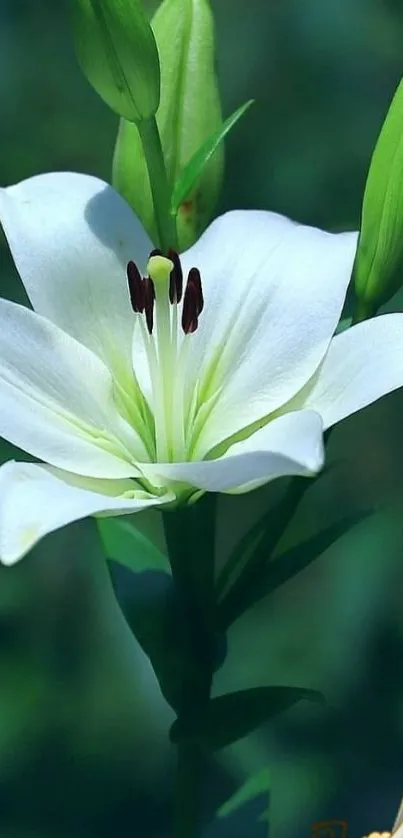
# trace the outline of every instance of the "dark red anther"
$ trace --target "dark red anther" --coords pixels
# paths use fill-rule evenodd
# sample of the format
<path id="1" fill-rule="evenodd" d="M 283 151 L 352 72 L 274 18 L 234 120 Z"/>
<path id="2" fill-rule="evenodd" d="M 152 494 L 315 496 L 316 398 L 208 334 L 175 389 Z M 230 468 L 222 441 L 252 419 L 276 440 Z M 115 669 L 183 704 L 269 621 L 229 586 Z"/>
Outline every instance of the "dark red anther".
<path id="1" fill-rule="evenodd" d="M 195 332 L 198 325 L 198 318 L 203 309 L 204 305 L 200 272 L 197 268 L 192 268 L 189 272 L 183 303 L 182 316 L 182 327 L 185 333 L 188 334 Z"/>
<path id="2" fill-rule="evenodd" d="M 179 303 L 182 297 L 183 283 L 183 274 L 179 254 L 174 250 L 169 248 L 168 254 L 168 258 L 172 261 L 174 266 L 170 276 L 169 297 L 171 304 Z"/>
<path id="3" fill-rule="evenodd" d="M 145 302 L 145 309 L 146 321 L 149 334 L 151 335 L 153 330 L 153 324 L 154 320 L 153 315 L 154 311 L 155 291 L 153 282 L 150 277 L 146 277 L 143 281 L 144 286 Z"/>
<path id="4" fill-rule="evenodd" d="M 163 254 L 161 249 L 155 248 L 157 249 L 152 250 L 149 255 L 149 258 L 151 258 L 155 256 L 162 256 Z"/>
<path id="5" fill-rule="evenodd" d="M 194 284 L 188 282 L 185 291 L 182 312 L 182 327 L 185 334 L 190 334 L 196 331 L 198 325 L 197 304 L 197 293 Z"/>
<path id="6" fill-rule="evenodd" d="M 188 279 L 188 283 L 194 287 L 197 300 L 197 316 L 199 316 L 203 310 L 204 304 L 200 271 L 194 267 L 189 271 Z"/>
<path id="7" fill-rule="evenodd" d="M 137 267 L 133 261 L 129 261 L 127 268 L 127 275 L 130 298 L 133 311 L 141 313 L 144 311 L 145 304 L 144 283 Z"/>

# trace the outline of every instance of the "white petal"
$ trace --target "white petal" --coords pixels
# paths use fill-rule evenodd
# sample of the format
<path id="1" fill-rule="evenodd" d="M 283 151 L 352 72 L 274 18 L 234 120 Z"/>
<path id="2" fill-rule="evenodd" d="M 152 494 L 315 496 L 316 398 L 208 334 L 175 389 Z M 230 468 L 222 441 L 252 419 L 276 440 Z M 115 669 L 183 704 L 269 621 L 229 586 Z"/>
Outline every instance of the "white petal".
<path id="1" fill-rule="evenodd" d="M 195 454 L 199 459 L 221 441 L 277 409 L 295 394 L 311 377 L 324 356 L 339 318 L 351 273 L 357 238 L 355 233 L 330 234 L 314 228 L 298 225 L 275 213 L 247 211 L 228 213 L 215 221 L 195 246 L 182 257 L 186 271 L 195 264 L 201 271 L 205 303 L 197 331 L 187 339 L 192 343 L 187 379 L 190 393 L 199 375 L 202 379 L 200 401 L 219 395 L 200 435 Z"/>
<path id="2" fill-rule="evenodd" d="M 106 367 L 95 355 L 44 318 L 25 308 L 4 300 L 0 300 L 0 435 L 37 458 L 79 474 L 100 477 L 125 477 L 140 474 L 133 461 L 137 458 L 144 459 L 146 453 L 142 442 L 135 432 L 119 415 L 113 400 L 113 381 Z"/>
<path id="3" fill-rule="evenodd" d="M 10 461 L 0 468 L 0 559 L 4 564 L 11 565 L 23 556 L 44 536 L 74 521 L 96 514 L 115 515 L 132 513 L 171 501 L 174 498 L 170 495 L 159 497 L 143 493 L 134 481 L 126 480 L 118 480 L 114 481 L 81 479 L 58 470 L 49 469 L 40 465 Z"/>
<path id="4" fill-rule="evenodd" d="M 331 343 L 329 350 L 319 370 L 312 380 L 290 404 L 291 410 L 299 407 L 315 409 L 322 416 L 325 429 L 403 385 L 403 313 L 394 313 L 375 318 L 359 324 L 336 336 Z"/>
<path id="5" fill-rule="evenodd" d="M 134 317 L 129 300 L 126 277 L 127 262 L 131 259 L 144 268 L 152 244 L 130 208 L 112 188 L 97 178 L 73 173 L 50 173 L 31 178 L 7 189 L 0 190 L 0 217 L 13 257 L 34 309 L 91 349 L 114 371 L 124 377 L 131 366 L 131 347 Z"/>
<path id="6" fill-rule="evenodd" d="M 313 411 L 304 410 L 290 413 L 275 419 L 246 440 L 237 443 L 220 459 L 186 463 L 147 465 L 144 469 L 152 476 L 153 469 L 163 479 L 184 482 L 206 491 L 223 492 L 238 488 L 244 489 L 248 484 L 265 483 L 279 477 L 290 475 L 310 476 L 321 469 L 324 460 L 321 417 Z"/>

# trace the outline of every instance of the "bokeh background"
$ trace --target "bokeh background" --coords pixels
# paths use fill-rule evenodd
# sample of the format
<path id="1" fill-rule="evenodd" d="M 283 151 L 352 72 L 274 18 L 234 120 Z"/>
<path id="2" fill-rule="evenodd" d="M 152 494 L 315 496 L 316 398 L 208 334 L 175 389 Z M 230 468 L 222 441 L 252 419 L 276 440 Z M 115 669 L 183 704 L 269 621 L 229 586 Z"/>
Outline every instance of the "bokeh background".
<path id="1" fill-rule="evenodd" d="M 351 838 L 372 830 L 390 828 L 403 790 L 403 478 L 403 396 L 396 393 L 340 425 L 331 438 L 329 460 L 335 467 L 308 491 L 289 537 L 293 541 L 345 513 L 375 507 L 375 514 L 326 552 L 316 563 L 237 623 L 230 632 L 228 660 L 217 676 L 216 691 L 279 683 L 319 688 L 327 696 L 327 709 L 301 705 L 221 754 L 209 773 L 205 818 L 250 775 L 264 768 L 268 771 L 270 791 L 257 805 L 205 829 L 206 838 L 265 838 L 269 826 L 257 816 L 268 807 L 271 838 L 309 838 L 313 822 L 335 819 L 347 820 Z M 116 602 L 94 524 L 88 521 L 46 538 L 18 567 L 0 569 L 0 837 L 5 838 L 168 838 L 173 757 L 166 740 L 172 713 L 161 697 L 147 661 L 131 637 Z M 403 6 L 396 0 L 212 0 L 217 22 L 218 68 L 225 115 L 250 96 L 257 103 L 228 139 L 226 179 L 220 209 L 258 207 L 281 211 L 301 221 L 337 230 L 358 228 L 363 189 L 371 151 L 403 67 Z M 62 169 L 90 172 L 108 180 L 118 121 L 89 88 L 76 65 L 69 29 L 67 0 L 0 0 L 0 183 L 7 185 L 39 172 Z M 277 486 L 242 499 L 224 500 L 220 509 L 220 542 L 224 550 L 234 535 L 234 520 L 244 525 L 276 498 Z M 24 295 L 3 242 L 0 277 L 2 295 L 23 302 Z M 2 443 L 1 460 L 21 455 Z M 130 578 L 119 582 L 130 600 Z M 389 308 L 403 308 L 398 296 Z"/>

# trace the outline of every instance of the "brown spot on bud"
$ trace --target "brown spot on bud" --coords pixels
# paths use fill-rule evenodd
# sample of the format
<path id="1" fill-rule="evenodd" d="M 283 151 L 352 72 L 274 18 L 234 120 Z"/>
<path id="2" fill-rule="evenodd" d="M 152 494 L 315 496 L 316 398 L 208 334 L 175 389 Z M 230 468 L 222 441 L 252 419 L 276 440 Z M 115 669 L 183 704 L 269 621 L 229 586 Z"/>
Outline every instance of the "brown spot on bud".
<path id="1" fill-rule="evenodd" d="M 192 199 L 190 199 L 183 201 L 180 205 L 180 209 L 184 215 L 188 215 L 189 216 L 192 212 L 194 207 L 194 203 Z"/>

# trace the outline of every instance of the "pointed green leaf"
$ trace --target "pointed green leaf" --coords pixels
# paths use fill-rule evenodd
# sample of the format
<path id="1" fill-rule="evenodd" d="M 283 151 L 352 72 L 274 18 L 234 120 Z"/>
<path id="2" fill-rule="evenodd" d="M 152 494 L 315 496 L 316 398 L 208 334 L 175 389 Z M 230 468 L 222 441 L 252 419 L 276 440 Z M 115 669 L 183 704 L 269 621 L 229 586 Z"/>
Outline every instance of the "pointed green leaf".
<path id="1" fill-rule="evenodd" d="M 225 747 L 246 736 L 278 714 L 288 709 L 297 702 L 303 699 L 323 703 L 323 697 L 317 691 L 301 688 L 272 686 L 254 688 L 225 695 L 212 699 L 206 706 L 196 708 L 177 719 L 171 728 L 170 737 L 174 743 L 185 741 L 190 743 L 199 744 L 214 750 Z"/>
<path id="2" fill-rule="evenodd" d="M 170 567 L 167 557 L 145 536 L 130 522 L 123 519 L 113 518 L 101 518 L 97 519 L 98 528 L 106 555 L 110 559 L 123 565 L 133 572 L 138 573 L 148 570 L 160 570 L 170 574 Z"/>
<path id="3" fill-rule="evenodd" d="M 234 126 L 249 108 L 253 104 L 253 100 L 249 100 L 235 111 L 221 126 L 218 130 L 211 134 L 203 144 L 199 148 L 186 165 L 180 175 L 175 185 L 172 198 L 172 213 L 176 215 L 181 204 L 187 200 L 210 160 L 224 139 Z"/>
<path id="4" fill-rule="evenodd" d="M 349 516 L 334 524 L 330 525 L 318 533 L 291 549 L 280 555 L 273 561 L 268 564 L 261 576 L 259 584 L 251 592 L 253 604 L 274 591 L 291 578 L 299 573 L 320 556 L 334 543 L 347 533 L 355 526 L 369 516 L 369 512 Z"/>
<path id="5" fill-rule="evenodd" d="M 245 534 L 235 548 L 219 575 L 217 580 L 216 591 L 217 600 L 223 600 L 230 592 L 233 599 L 237 591 L 241 596 L 245 583 L 258 571 L 259 567 L 269 561 L 281 536 L 285 533 L 287 527 L 291 520 L 300 501 L 309 487 L 311 481 L 298 477 L 291 480 L 286 491 L 280 501 L 265 513 Z M 316 479 L 321 479 L 319 475 Z"/>
<path id="6" fill-rule="evenodd" d="M 202 687 L 200 683 L 202 675 L 195 650 L 199 645 L 198 628 L 193 624 L 188 603 L 180 596 L 171 576 L 162 571 L 149 571 L 133 574 L 124 568 L 111 565 L 111 576 L 115 594 L 130 629 L 145 653 L 149 658 L 165 699 L 178 714 L 188 691 L 199 692 Z"/>
<path id="7" fill-rule="evenodd" d="M 370 512 L 366 512 L 345 517 L 340 521 L 327 527 L 302 543 L 280 555 L 271 561 L 266 552 L 265 541 L 260 544 L 252 560 L 256 569 L 246 579 L 246 573 L 242 585 L 238 582 L 228 593 L 218 608 L 218 624 L 223 630 L 229 627 L 242 613 L 273 592 L 280 586 L 295 576 L 321 555 L 335 542 L 368 516 Z"/>
<path id="8" fill-rule="evenodd" d="M 265 768 L 260 771 L 248 779 L 220 808 L 217 813 L 217 816 L 223 818 L 228 816 L 254 798 L 261 795 L 268 794 L 270 787 L 270 775 L 268 769 Z"/>

